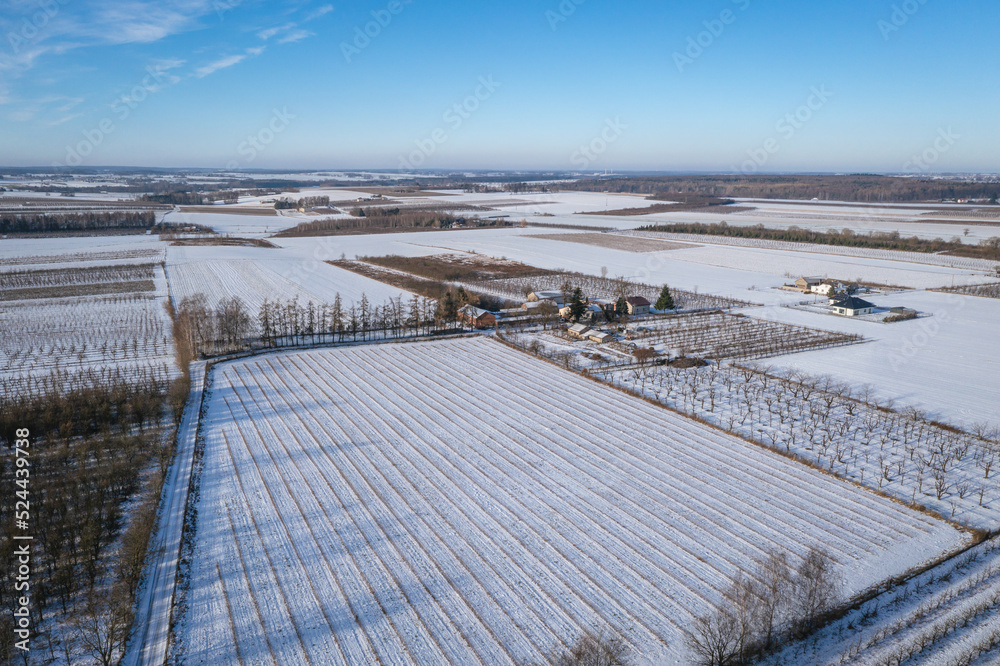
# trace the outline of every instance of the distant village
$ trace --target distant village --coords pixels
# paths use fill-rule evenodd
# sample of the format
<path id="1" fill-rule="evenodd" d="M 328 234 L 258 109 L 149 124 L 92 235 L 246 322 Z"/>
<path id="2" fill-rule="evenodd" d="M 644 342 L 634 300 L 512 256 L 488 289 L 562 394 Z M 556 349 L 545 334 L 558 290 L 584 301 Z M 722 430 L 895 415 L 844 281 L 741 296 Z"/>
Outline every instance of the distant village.
<path id="1" fill-rule="evenodd" d="M 580 293 L 568 299 L 563 291 L 537 291 L 529 294 L 523 304 L 517 308 L 502 309 L 495 312 L 471 305 L 464 306 L 459 312 L 460 319 L 465 324 L 480 330 L 494 328 L 501 324 L 514 324 L 534 322 L 557 317 L 566 322 L 573 322 L 567 331 L 571 336 L 600 343 L 610 342 L 613 337 L 610 332 L 598 330 L 602 324 L 619 321 L 624 317 L 632 318 L 651 315 L 653 305 L 646 298 L 639 296 L 627 296 L 617 301 L 608 299 L 584 296 Z"/>

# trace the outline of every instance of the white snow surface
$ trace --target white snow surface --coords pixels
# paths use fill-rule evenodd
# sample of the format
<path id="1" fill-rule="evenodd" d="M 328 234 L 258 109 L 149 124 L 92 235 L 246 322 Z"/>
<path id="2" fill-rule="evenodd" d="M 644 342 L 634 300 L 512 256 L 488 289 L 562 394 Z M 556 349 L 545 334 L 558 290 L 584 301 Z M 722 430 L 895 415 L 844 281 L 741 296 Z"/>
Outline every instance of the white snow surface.
<path id="1" fill-rule="evenodd" d="M 881 398 L 895 400 L 897 404 L 915 407 L 944 422 L 965 427 L 982 422 L 1000 425 L 997 407 L 1000 403 L 1000 359 L 997 355 L 997 323 L 1000 319 L 1000 300 L 947 293 L 919 291 L 872 297 L 872 301 L 882 307 L 904 306 L 932 316 L 915 320 L 886 324 L 858 320 L 788 308 L 753 309 L 746 314 L 790 323 L 864 335 L 870 342 L 862 345 L 793 354 L 766 360 L 767 365 L 784 368 L 795 368 L 813 375 L 827 375 L 856 386 L 871 384 Z"/>
<path id="2" fill-rule="evenodd" d="M 235 296 L 241 298 L 252 314 L 256 314 L 264 300 L 289 301 L 297 297 L 300 302 L 332 303 L 339 292 L 346 306 L 366 294 L 370 302 L 380 304 L 404 294 L 400 290 L 382 283 L 319 261 L 305 260 L 299 255 L 279 249 L 207 246 L 169 247 L 167 271 L 173 303 L 177 304 L 186 297 L 204 292 L 211 304 Z"/>
<path id="3" fill-rule="evenodd" d="M 810 547 L 820 543 L 834 559 L 848 595 L 962 545 L 966 538 L 951 526 L 675 414 L 482 338 L 278 354 L 217 365 L 204 428 L 206 443 L 187 613 L 177 625 L 178 655 L 184 663 L 219 663 L 500 664 L 542 660 L 544 651 L 573 641 L 582 630 L 610 625 L 622 632 L 642 665 L 688 662 L 682 629 L 719 602 L 726 580 L 772 546 L 789 550 L 794 563 Z"/>
<path id="4" fill-rule="evenodd" d="M 72 375 L 82 372 L 103 373 L 117 369 L 126 376 L 139 377 L 150 373 L 163 379 L 171 379 L 180 374 L 175 364 L 175 351 L 170 318 L 166 310 L 167 284 L 162 267 L 155 267 L 155 292 L 25 300 L 0 302 L 0 328 L 4 333 L 0 338 L 0 378 L 35 382 L 54 372 L 66 372 Z"/>

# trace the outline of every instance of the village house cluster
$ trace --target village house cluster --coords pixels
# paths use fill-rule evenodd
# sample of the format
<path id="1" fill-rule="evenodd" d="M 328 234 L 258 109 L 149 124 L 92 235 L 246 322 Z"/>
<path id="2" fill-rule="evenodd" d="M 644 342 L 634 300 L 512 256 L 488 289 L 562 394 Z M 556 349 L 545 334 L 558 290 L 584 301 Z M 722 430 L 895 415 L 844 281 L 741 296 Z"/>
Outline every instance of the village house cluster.
<path id="1" fill-rule="evenodd" d="M 603 343 L 612 340 L 612 335 L 593 328 L 603 323 L 615 321 L 620 318 L 617 301 L 595 297 L 582 297 L 582 303 L 585 309 L 578 318 L 574 318 L 572 306 L 563 291 L 553 290 L 541 290 L 530 293 L 520 307 L 500 310 L 495 312 L 471 305 L 460 308 L 459 316 L 462 323 L 478 330 L 485 330 L 497 327 L 498 323 L 508 324 L 531 321 L 558 316 L 564 321 L 574 323 L 567 331 L 575 337 Z M 652 314 L 652 303 L 642 296 L 633 296 L 623 299 L 628 317 L 640 317 Z"/>

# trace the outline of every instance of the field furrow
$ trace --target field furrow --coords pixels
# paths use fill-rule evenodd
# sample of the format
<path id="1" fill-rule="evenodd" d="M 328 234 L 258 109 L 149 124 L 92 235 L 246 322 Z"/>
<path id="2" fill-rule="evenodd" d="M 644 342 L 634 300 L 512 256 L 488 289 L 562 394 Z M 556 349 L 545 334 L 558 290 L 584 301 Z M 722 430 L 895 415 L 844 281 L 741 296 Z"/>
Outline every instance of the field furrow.
<path id="1" fill-rule="evenodd" d="M 639 665 L 686 659 L 683 628 L 718 602 L 728 579 L 772 547 L 786 551 L 795 563 L 809 548 L 821 544 L 834 557 L 843 592 L 853 593 L 936 557 L 967 539 L 953 527 L 728 435 L 483 338 L 276 354 L 218 365 L 206 423 L 206 449 L 191 574 L 192 606 L 178 623 L 179 653 L 194 664 L 217 660 L 252 663 L 509 664 L 540 661 L 551 649 L 570 644 L 585 630 L 613 627 L 633 648 Z"/>

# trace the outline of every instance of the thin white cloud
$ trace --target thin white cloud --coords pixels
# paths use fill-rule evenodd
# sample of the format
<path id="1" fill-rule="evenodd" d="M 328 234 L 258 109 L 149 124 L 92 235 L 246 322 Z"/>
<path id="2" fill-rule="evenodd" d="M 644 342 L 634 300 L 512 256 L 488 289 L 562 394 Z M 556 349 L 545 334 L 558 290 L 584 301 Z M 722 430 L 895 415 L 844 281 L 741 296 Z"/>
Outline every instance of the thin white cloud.
<path id="1" fill-rule="evenodd" d="M 234 66 L 247 58 L 247 54 L 239 54 L 222 58 L 210 64 L 197 69 L 195 75 L 198 78 L 203 78 L 219 70 Z"/>
<path id="2" fill-rule="evenodd" d="M 309 22 L 321 17 L 335 10 L 333 6 L 328 4 L 323 6 L 308 14 L 303 20 L 303 22 Z"/>
<path id="3" fill-rule="evenodd" d="M 258 32 L 257 35 L 260 39 L 266 41 L 275 36 L 296 27 L 296 23 L 287 23 L 283 25 L 265 29 Z"/>
<path id="4" fill-rule="evenodd" d="M 277 42 L 280 44 L 294 43 L 315 35 L 315 33 L 305 30 L 297 30 L 290 33 Z"/>
<path id="5" fill-rule="evenodd" d="M 12 111 L 8 114 L 8 119 L 14 122 L 28 122 L 34 119 L 37 111 L 38 110 L 32 107 L 23 108 Z"/>
<path id="6" fill-rule="evenodd" d="M 76 113 L 61 118 L 57 120 L 53 121 L 47 123 L 48 126 L 58 126 L 83 115 L 82 113 Z"/>
<path id="7" fill-rule="evenodd" d="M 56 110 L 65 113 L 67 113 L 74 108 L 83 102 L 85 98 L 79 97 L 74 98 L 67 98 L 66 103 L 61 106 L 56 107 Z"/>
<path id="8" fill-rule="evenodd" d="M 168 71 L 183 66 L 188 61 L 178 58 L 168 58 L 155 60 L 151 64 L 152 68 L 159 71 Z"/>
<path id="9" fill-rule="evenodd" d="M 198 78 L 202 78 L 222 69 L 228 68 L 240 63 L 249 57 L 254 57 L 259 55 L 266 50 L 266 46 L 255 47 L 247 48 L 244 53 L 225 57 L 211 63 L 196 70 L 195 75 Z"/>
<path id="10" fill-rule="evenodd" d="M 31 1 L 15 3 L 0 2 L 0 34 L 6 35 L 9 48 L 0 49 L 0 73 L 22 74 L 36 66 L 40 57 L 51 54 L 59 55 L 85 46 L 156 42 L 171 35 L 198 27 L 201 18 L 215 11 L 219 0 L 118 0 L 100 3 L 51 2 Z M 38 16 L 46 16 L 43 24 Z"/>

